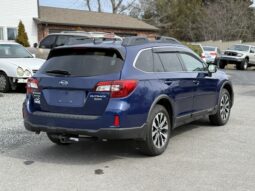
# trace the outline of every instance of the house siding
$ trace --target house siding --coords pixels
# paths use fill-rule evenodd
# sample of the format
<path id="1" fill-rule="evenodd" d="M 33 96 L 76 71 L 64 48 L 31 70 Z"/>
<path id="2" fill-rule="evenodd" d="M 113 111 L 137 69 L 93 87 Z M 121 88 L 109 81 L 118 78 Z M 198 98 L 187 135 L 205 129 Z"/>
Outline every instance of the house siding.
<path id="1" fill-rule="evenodd" d="M 65 31 L 77 31 L 96 32 L 105 32 L 114 33 L 118 35 L 123 37 L 126 36 L 145 36 L 150 39 L 155 39 L 155 38 L 157 35 L 157 31 L 138 30 L 126 29 L 107 28 L 92 27 L 80 26 L 73 26 L 50 24 L 39 24 L 38 27 L 38 35 L 39 41 L 41 40 L 49 34 L 51 33 Z"/>
<path id="2" fill-rule="evenodd" d="M 4 38 L 3 40 L 8 40 L 7 37 L 7 28 L 17 28 L 20 20 L 24 23 L 26 31 L 28 35 L 29 41 L 31 45 L 36 42 L 38 41 L 38 36 L 37 25 L 34 21 L 33 18 L 38 18 L 38 1 L 36 0 L 0 0 L 0 26 L 3 30 L 3 34 Z"/>

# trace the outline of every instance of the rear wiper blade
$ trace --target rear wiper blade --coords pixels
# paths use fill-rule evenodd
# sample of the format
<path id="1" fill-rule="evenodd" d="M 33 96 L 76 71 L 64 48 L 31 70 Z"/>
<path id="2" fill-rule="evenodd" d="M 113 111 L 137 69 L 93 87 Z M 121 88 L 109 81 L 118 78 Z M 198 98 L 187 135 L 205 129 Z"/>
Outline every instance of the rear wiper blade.
<path id="1" fill-rule="evenodd" d="M 46 71 L 46 73 L 56 74 L 63 75 L 71 75 L 68 71 L 60 70 L 49 70 L 51 71 Z"/>

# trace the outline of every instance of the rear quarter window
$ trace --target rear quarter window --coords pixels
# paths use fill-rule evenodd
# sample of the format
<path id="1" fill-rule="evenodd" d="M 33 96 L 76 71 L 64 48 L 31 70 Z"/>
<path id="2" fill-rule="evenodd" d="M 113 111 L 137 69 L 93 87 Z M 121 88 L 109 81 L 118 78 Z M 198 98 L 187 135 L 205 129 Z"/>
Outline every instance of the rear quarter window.
<path id="1" fill-rule="evenodd" d="M 141 52 L 135 64 L 135 67 L 140 70 L 147 72 L 153 72 L 153 59 L 152 50 L 145 50 Z"/>
<path id="2" fill-rule="evenodd" d="M 93 76 L 102 75 L 120 72 L 123 66 L 123 60 L 117 50 L 99 49 L 80 48 L 78 49 L 71 48 L 71 49 L 68 48 L 64 49 L 57 49 L 50 53 L 49 59 L 45 63 L 40 70 L 40 72 L 46 74 L 51 75 L 55 75 L 49 71 L 59 71 L 59 70 L 67 72 L 72 76 L 82 76 L 86 77 Z"/>

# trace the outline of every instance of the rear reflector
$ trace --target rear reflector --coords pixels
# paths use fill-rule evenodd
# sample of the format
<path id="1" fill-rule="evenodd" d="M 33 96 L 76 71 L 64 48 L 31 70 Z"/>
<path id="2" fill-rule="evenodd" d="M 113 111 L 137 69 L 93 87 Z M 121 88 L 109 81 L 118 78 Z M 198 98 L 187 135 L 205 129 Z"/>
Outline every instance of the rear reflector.
<path id="1" fill-rule="evenodd" d="M 136 87 L 137 85 L 137 81 L 135 80 L 119 80 L 117 81 L 109 81 L 101 82 L 97 83 L 96 88 L 95 86 L 95 91 L 98 92 L 110 92 L 111 96 L 111 98 L 120 98 L 128 96 Z"/>
<path id="2" fill-rule="evenodd" d="M 113 126 L 118 127 L 120 126 L 120 119 L 118 115 L 115 115 L 114 117 L 114 121 Z"/>

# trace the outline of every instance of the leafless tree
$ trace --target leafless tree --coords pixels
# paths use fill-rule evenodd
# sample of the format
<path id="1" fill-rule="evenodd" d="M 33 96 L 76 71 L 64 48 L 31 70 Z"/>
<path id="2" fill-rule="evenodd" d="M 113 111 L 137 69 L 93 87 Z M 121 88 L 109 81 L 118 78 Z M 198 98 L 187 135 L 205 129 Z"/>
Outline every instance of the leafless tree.
<path id="1" fill-rule="evenodd" d="M 98 12 L 102 12 L 102 9 L 101 0 L 97 0 L 98 8 Z"/>
<path id="2" fill-rule="evenodd" d="M 91 0 L 85 0 L 86 5 L 89 11 L 92 11 L 91 6 Z"/>
<path id="3" fill-rule="evenodd" d="M 108 6 L 106 7 L 111 7 L 111 12 L 115 14 L 119 13 L 123 13 L 131 11 L 134 8 L 136 8 L 137 4 L 135 3 L 139 1 L 137 0 L 103 0 L 105 1 L 97 0 L 84 0 L 86 6 L 89 11 L 93 11 L 93 8 L 91 7 L 97 7 L 97 10 L 95 11 L 101 12 L 103 11 L 102 6 L 103 5 Z"/>

